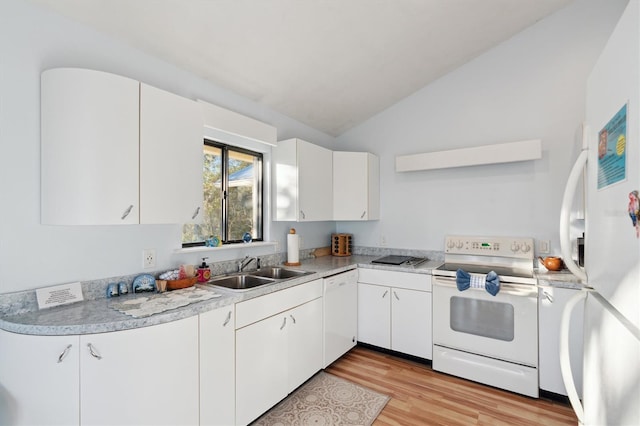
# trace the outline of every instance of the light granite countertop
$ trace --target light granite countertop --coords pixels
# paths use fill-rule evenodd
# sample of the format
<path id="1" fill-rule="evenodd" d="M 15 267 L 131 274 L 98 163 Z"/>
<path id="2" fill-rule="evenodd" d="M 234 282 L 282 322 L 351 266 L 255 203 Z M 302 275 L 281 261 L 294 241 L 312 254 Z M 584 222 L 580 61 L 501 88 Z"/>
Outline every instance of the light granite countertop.
<path id="1" fill-rule="evenodd" d="M 140 297 L 148 297 L 150 293 L 130 294 L 113 298 L 100 298 L 57 307 L 0 316 L 0 329 L 21 334 L 42 335 L 75 335 L 111 332 L 161 324 L 189 317 L 218 308 L 234 304 L 246 300 L 359 267 L 425 274 L 430 274 L 432 269 L 440 265 L 441 261 L 429 260 L 416 266 L 404 266 L 374 265 L 370 263 L 376 256 L 353 255 L 349 257 L 340 257 L 326 256 L 302 261 L 300 267 L 292 268 L 313 272 L 313 274 L 267 285 L 243 292 L 236 292 L 207 285 L 197 285 L 201 288 L 220 294 L 220 297 L 198 302 L 143 318 L 135 318 L 114 309 L 111 305 Z"/>
<path id="2" fill-rule="evenodd" d="M 538 280 L 538 285 L 545 286 L 551 286 L 575 289 L 578 290 L 588 287 L 581 281 L 581 279 L 572 274 L 569 270 L 565 269 L 560 271 L 551 271 L 541 268 L 535 271 L 534 275 Z"/>

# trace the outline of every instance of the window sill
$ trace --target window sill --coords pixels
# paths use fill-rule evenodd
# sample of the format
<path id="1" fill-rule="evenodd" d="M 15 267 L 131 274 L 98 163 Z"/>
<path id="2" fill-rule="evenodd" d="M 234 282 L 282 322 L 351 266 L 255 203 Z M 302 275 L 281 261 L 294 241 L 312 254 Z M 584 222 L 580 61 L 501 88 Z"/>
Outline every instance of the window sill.
<path id="1" fill-rule="evenodd" d="M 278 242 L 272 242 L 256 241 L 258 242 L 245 243 L 233 244 L 229 244 L 216 247 L 199 246 L 195 247 L 191 247 L 176 249 L 174 253 L 184 254 L 217 251 L 225 250 L 244 249 L 256 247 L 265 247 L 272 246 L 277 247 Z"/>

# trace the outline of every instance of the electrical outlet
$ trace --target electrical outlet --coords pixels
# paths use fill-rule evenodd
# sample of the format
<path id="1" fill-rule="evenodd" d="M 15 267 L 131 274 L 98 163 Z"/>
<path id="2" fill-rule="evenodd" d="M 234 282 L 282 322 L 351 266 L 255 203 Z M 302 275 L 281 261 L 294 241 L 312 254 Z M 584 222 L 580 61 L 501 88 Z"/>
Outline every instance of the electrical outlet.
<path id="1" fill-rule="evenodd" d="M 156 250 L 154 249 L 146 249 L 144 250 L 143 251 L 143 268 L 151 268 L 156 266 Z"/>
<path id="2" fill-rule="evenodd" d="M 548 240 L 538 240 L 538 253 L 541 254 L 548 254 L 550 250 L 550 241 Z"/>

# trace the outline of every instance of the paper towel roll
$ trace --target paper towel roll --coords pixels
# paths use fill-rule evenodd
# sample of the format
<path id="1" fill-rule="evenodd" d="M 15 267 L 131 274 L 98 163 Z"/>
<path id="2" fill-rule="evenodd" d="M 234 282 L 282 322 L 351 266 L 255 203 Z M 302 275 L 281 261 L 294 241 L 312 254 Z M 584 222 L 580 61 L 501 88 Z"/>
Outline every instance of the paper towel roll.
<path id="1" fill-rule="evenodd" d="M 287 234 L 287 263 L 291 264 L 299 262 L 299 238 L 298 234 Z"/>

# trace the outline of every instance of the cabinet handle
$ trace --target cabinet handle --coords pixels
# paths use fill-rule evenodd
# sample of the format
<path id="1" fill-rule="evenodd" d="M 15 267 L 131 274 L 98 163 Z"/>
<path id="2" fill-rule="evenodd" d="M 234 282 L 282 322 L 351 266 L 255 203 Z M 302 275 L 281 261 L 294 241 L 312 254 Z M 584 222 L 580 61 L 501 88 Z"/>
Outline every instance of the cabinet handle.
<path id="1" fill-rule="evenodd" d="M 394 290 L 393 293 L 396 299 L 399 300 L 400 300 L 396 292 Z"/>
<path id="2" fill-rule="evenodd" d="M 91 355 L 92 356 L 97 359 L 101 361 L 102 357 L 91 343 L 88 343 L 87 346 Z"/>
<path id="3" fill-rule="evenodd" d="M 554 302 L 554 299 L 552 295 L 547 292 L 548 291 L 543 290 L 543 294 L 548 301 L 552 303 Z"/>
<path id="4" fill-rule="evenodd" d="M 292 315 L 290 315 L 291 318 L 293 322 L 293 324 L 296 324 L 296 320 L 294 316 Z"/>
<path id="5" fill-rule="evenodd" d="M 232 311 L 229 311 L 227 316 L 223 324 L 223 327 L 227 326 L 227 325 L 230 321 L 232 313 Z"/>
<path id="6" fill-rule="evenodd" d="M 388 289 L 387 291 L 386 289 L 382 296 L 382 298 L 385 298 L 388 293 Z"/>
<path id="7" fill-rule="evenodd" d="M 302 219 L 306 219 L 306 217 L 305 213 L 301 210 L 300 209 L 300 213 L 302 217 Z"/>
<path id="8" fill-rule="evenodd" d="M 132 210 L 134 206 L 132 205 L 130 205 L 124 212 L 122 216 L 121 215 L 121 220 L 123 220 L 129 215 Z"/>
<path id="9" fill-rule="evenodd" d="M 285 316 L 282 324 L 280 328 L 281 331 L 284 327 L 285 327 L 287 318 Z"/>
<path id="10" fill-rule="evenodd" d="M 198 215 L 200 211 L 200 206 L 198 206 L 194 212 L 191 218 L 192 220 L 196 218 Z"/>
<path id="11" fill-rule="evenodd" d="M 66 347 L 60 355 L 59 354 L 58 361 L 56 362 L 60 363 L 65 359 L 73 345 L 70 344 L 66 346 Z"/>
<path id="12" fill-rule="evenodd" d="M 366 209 L 365 212 L 364 210 L 360 217 L 361 219 L 365 217 L 366 213 Z"/>

